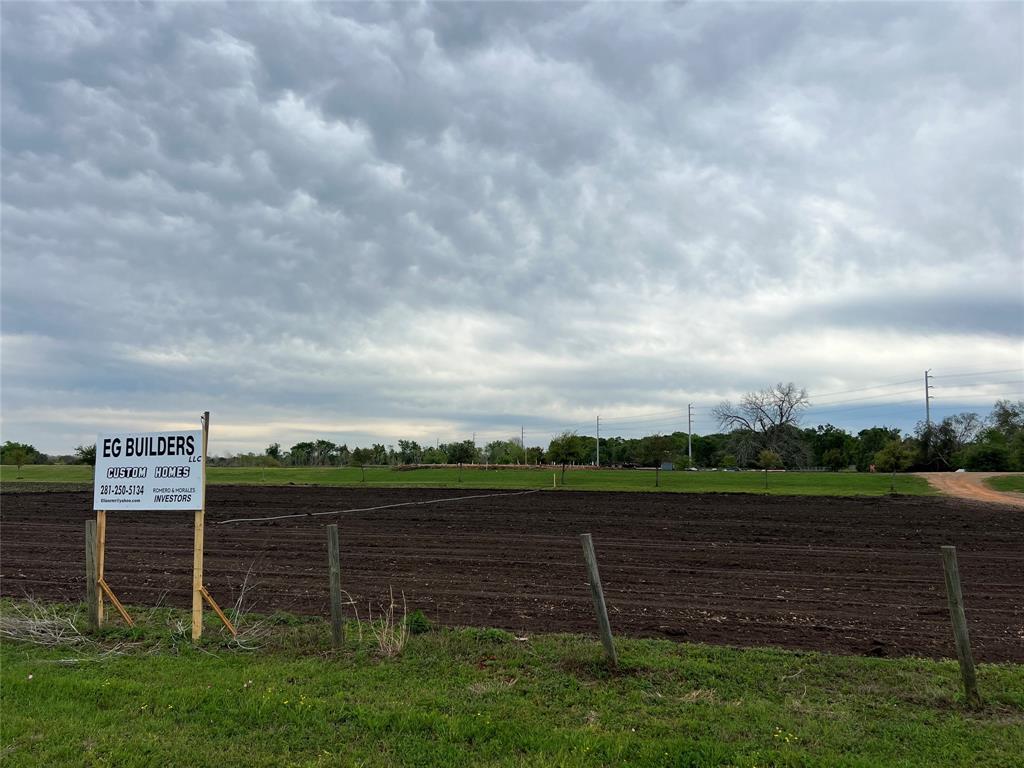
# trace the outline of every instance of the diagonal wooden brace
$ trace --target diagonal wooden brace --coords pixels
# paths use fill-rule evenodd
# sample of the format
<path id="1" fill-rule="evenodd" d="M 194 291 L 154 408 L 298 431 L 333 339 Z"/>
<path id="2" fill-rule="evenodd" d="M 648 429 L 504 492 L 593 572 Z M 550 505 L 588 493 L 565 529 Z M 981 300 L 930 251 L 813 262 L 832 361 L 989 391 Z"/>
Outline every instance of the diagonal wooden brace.
<path id="1" fill-rule="evenodd" d="M 134 627 L 134 622 L 124 607 L 104 579 L 101 578 L 96 581 L 103 592 L 115 607 L 126 623 L 130 627 Z"/>
<path id="2" fill-rule="evenodd" d="M 208 603 L 225 626 L 231 633 L 233 637 L 237 637 L 237 631 L 232 623 L 223 612 L 219 606 L 207 590 L 205 586 L 201 586 L 200 591 L 204 598 Z"/>

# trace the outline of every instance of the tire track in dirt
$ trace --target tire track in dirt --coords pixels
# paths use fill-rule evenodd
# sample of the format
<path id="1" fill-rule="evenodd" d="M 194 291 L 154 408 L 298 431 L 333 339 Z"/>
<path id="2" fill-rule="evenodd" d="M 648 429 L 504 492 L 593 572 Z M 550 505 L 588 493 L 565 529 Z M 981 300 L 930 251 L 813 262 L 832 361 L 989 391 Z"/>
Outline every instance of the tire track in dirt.
<path id="1" fill-rule="evenodd" d="M 984 480 L 991 477 L 1011 475 L 1016 476 L 1024 475 L 1024 473 L 1002 472 L 922 472 L 917 474 L 927 480 L 934 488 L 947 495 L 970 500 L 1024 507 L 1024 495 L 1016 493 L 996 491 L 985 484 Z"/>

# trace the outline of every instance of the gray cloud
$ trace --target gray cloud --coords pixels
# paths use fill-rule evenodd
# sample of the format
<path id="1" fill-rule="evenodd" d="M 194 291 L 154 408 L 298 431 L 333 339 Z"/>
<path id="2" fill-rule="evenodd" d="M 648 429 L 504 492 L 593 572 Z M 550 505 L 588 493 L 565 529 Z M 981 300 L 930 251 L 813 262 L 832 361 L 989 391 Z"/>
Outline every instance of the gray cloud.
<path id="1" fill-rule="evenodd" d="M 981 371 L 1022 365 L 1024 104 L 1021 7 L 1014 5 L 712 4 L 162 5 L 5 4 L 2 8 L 2 400 L 5 437 L 63 451 L 102 428 L 165 423 L 209 406 L 221 420 L 222 448 L 236 450 L 320 428 L 351 442 L 404 433 L 448 440 L 473 430 L 503 433 L 524 422 L 541 431 L 606 413 L 644 413 L 715 400 L 778 379 L 795 379 L 823 392 L 895 380 L 925 367 Z"/>

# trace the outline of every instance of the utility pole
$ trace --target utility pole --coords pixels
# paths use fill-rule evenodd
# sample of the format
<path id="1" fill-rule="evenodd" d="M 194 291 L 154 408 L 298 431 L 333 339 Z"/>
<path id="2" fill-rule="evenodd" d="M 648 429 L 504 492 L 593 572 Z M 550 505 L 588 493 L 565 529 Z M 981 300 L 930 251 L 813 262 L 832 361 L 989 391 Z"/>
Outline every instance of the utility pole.
<path id="1" fill-rule="evenodd" d="M 688 456 L 691 468 L 693 465 L 692 442 L 692 402 L 688 406 Z"/>
<path id="2" fill-rule="evenodd" d="M 930 375 L 930 368 L 924 372 L 925 397 L 926 415 L 926 424 L 929 430 L 931 426 L 930 411 L 930 401 L 932 397 L 929 390 L 933 388 L 929 383 Z"/>
<path id="3" fill-rule="evenodd" d="M 597 416 L 596 425 L 597 436 L 596 439 L 596 466 L 600 468 L 600 415 Z"/>

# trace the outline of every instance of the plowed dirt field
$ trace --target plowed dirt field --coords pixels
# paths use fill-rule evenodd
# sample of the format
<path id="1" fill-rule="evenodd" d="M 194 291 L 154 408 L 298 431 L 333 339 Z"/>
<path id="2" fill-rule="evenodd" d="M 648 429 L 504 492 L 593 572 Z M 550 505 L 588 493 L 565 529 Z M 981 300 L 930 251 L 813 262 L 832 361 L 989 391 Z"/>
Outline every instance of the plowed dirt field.
<path id="1" fill-rule="evenodd" d="M 613 627 L 617 633 L 744 646 L 767 645 L 855 654 L 954 657 L 939 551 L 940 544 L 957 545 L 972 642 L 977 660 L 1024 662 L 1024 516 L 1005 506 L 932 498 L 826 498 L 667 494 L 543 492 L 262 522 L 217 524 L 227 519 L 369 507 L 459 496 L 452 490 L 213 486 L 208 489 L 205 581 L 222 604 L 232 604 L 248 571 L 250 608 L 261 613 L 277 610 L 328 615 L 324 525 L 335 521 L 340 527 L 343 587 L 355 597 L 365 618 L 367 601 L 380 601 L 390 585 L 437 623 L 507 628 L 518 633 L 549 631 L 594 632 L 595 623 L 577 534 L 592 532 Z M 91 493 L 78 492 L 6 493 L 0 501 L 0 591 L 6 596 L 80 600 L 84 597 L 84 521 L 91 516 Z M 125 603 L 190 605 L 192 513 L 110 513 L 108 517 L 106 580 Z"/>

